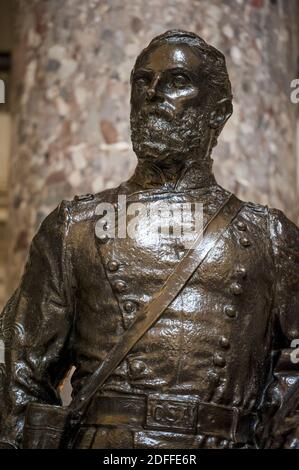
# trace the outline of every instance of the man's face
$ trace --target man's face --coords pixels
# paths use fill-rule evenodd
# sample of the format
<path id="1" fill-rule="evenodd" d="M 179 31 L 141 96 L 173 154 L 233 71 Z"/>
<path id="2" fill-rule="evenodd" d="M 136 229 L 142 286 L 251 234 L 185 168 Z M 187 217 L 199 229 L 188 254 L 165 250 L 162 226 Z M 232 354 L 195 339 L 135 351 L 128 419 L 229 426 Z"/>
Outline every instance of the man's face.
<path id="1" fill-rule="evenodd" d="M 132 78 L 131 111 L 131 122 L 133 147 L 138 157 L 157 161 L 166 161 L 170 159 L 185 159 L 192 150 L 199 149 L 206 143 L 209 133 L 207 114 L 207 89 L 203 72 L 203 65 L 199 55 L 195 53 L 194 49 L 187 45 L 166 44 L 149 49 L 137 62 Z"/>

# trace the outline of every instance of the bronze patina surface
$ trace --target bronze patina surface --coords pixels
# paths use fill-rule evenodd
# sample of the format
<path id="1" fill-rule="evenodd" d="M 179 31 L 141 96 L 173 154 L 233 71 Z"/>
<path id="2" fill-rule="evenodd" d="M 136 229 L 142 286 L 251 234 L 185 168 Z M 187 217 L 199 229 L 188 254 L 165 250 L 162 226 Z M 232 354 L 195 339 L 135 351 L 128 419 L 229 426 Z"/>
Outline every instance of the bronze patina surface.
<path id="1" fill-rule="evenodd" d="M 187 250 L 183 237 L 155 237 L 147 227 L 147 211 L 141 213 L 135 236 L 107 238 L 96 234 L 99 203 L 119 204 L 119 196 L 127 196 L 127 207 L 138 202 L 146 209 L 166 203 L 202 203 L 204 226 L 214 216 L 229 196 L 228 192 L 216 183 L 212 170 L 211 153 L 219 135 L 232 112 L 232 94 L 224 56 L 195 34 L 182 31 L 169 31 L 154 39 L 138 57 L 132 72 L 131 117 L 132 142 L 138 161 L 134 176 L 116 188 L 62 202 L 45 220 L 33 240 L 24 274 L 19 287 L 7 304 L 1 316 L 1 337 L 5 344 L 5 367 L 2 375 L 1 428 L 0 439 L 2 447 L 21 447 L 26 406 L 32 402 L 60 405 L 58 385 L 72 365 L 76 367 L 72 380 L 74 397 L 143 309 L 159 291 Z M 292 358 L 292 341 L 299 338 L 299 230 L 281 211 L 245 201 L 236 217 L 223 233 L 199 270 L 195 271 L 158 320 L 133 347 L 91 402 L 74 444 L 78 448 L 231 448 L 270 447 L 299 448 L 298 394 L 299 366 Z"/>

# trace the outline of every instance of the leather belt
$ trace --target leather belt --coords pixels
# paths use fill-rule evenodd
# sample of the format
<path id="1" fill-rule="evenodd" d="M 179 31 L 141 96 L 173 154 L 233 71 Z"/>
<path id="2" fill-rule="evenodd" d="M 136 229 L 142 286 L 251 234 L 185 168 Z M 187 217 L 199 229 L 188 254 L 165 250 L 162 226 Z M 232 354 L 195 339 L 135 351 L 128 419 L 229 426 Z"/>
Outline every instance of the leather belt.
<path id="1" fill-rule="evenodd" d="M 253 438 L 257 417 L 256 413 L 246 412 L 236 407 L 229 407 L 213 403 L 201 402 L 193 396 L 176 397 L 161 395 L 138 396 L 134 395 L 122 396 L 109 396 L 101 395 L 93 399 L 84 420 L 84 425 L 102 425 L 125 426 L 137 430 L 155 430 L 193 434 L 201 434 L 220 437 L 238 443 L 250 442 Z"/>

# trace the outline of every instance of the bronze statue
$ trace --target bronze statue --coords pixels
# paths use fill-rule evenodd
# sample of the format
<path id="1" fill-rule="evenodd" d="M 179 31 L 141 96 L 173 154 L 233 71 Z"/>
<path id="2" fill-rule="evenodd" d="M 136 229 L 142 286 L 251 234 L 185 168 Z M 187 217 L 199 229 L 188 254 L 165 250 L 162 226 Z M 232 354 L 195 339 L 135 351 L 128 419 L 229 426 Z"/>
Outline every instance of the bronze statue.
<path id="1" fill-rule="evenodd" d="M 218 185 L 213 175 L 211 153 L 219 135 L 232 111 L 232 95 L 224 55 L 195 34 L 174 29 L 156 37 L 138 57 L 132 72 L 131 119 L 132 140 L 138 163 L 133 177 L 116 188 L 62 202 L 45 220 L 33 240 L 21 284 L 6 306 L 1 317 L 1 336 L 5 343 L 5 372 L 3 380 L 0 441 L 2 448 L 37 447 L 110 448 L 299 448 L 299 366 L 292 359 L 292 341 L 299 339 L 299 230 L 282 212 L 256 204 L 242 202 Z M 146 227 L 147 209 L 152 205 L 159 209 L 161 203 L 202 204 L 204 229 L 201 241 L 186 247 L 183 235 L 154 237 Z M 116 209 L 122 205 L 120 196 L 126 198 L 125 209 L 139 202 L 146 210 L 140 214 L 135 237 L 114 235 L 122 220 L 121 210 L 110 227 L 106 220 L 109 204 Z M 72 378 L 74 402 L 71 415 L 61 404 L 57 388 L 71 366 L 77 368 Z M 100 211 L 101 204 L 108 204 L 106 211 Z"/>

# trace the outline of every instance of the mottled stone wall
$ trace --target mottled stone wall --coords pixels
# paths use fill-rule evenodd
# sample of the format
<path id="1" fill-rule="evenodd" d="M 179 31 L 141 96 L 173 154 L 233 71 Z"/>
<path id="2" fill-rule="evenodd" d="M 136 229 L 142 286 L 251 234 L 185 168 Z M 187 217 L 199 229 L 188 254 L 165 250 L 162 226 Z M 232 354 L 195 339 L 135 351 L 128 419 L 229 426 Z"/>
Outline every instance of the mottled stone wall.
<path id="1" fill-rule="evenodd" d="M 97 191 L 117 184 L 131 173 L 135 164 L 129 140 L 129 76 L 135 57 L 153 36 L 171 28 L 182 28 L 196 32 L 225 53 L 234 89 L 234 114 L 224 132 L 220 143 L 214 155 L 216 171 L 220 183 L 247 199 L 258 201 L 283 208 L 294 220 L 298 214 L 296 185 L 295 122 L 296 106 L 290 103 L 290 81 L 296 76 L 298 7 L 296 0 L 153 0 L 149 3 L 142 0 L 58 0 L 21 2 L 17 2 L 18 6 L 15 49 L 14 98 L 14 142 L 12 156 L 9 264 L 8 292 L 16 285 L 32 235 L 43 218 L 63 198 L 70 198 L 73 194 Z"/>
<path id="2" fill-rule="evenodd" d="M 10 105 L 10 90 L 11 74 L 9 57 L 12 46 L 13 24 L 12 19 L 13 13 L 11 1 L 2 1 L 0 3 L 0 95 L 0 309 L 6 299 L 6 268 L 7 246 L 6 232 L 8 212 L 7 204 L 8 198 L 8 174 L 10 155 L 10 145 L 11 141 L 10 130 L 11 126 Z M 1 341 L 0 343 L 0 371 L 1 369 Z"/>

